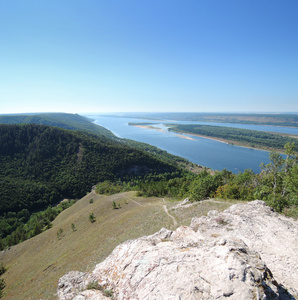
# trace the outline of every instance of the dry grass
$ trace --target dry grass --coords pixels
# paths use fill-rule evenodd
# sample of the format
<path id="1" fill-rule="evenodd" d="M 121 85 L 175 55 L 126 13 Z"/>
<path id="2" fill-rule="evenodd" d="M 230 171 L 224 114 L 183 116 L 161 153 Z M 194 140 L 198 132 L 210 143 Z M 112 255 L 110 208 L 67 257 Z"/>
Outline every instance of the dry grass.
<path id="1" fill-rule="evenodd" d="M 8 270 L 3 276 L 7 285 L 5 289 L 6 294 L 3 299 L 56 299 L 56 289 L 59 278 L 71 270 L 88 271 L 92 270 L 96 264 L 100 262 L 111 253 L 114 248 L 123 241 L 154 233 L 163 227 L 174 230 L 173 221 L 163 210 L 163 204 L 167 205 L 169 213 L 173 215 L 180 225 L 189 225 L 192 217 L 205 214 L 212 209 L 223 210 L 232 204 L 228 202 L 224 203 L 204 202 L 196 204 L 191 207 L 177 210 L 170 209 L 178 203 L 166 199 L 166 203 L 160 198 L 146 198 L 136 197 L 134 191 L 110 196 L 98 195 L 91 193 L 63 212 L 56 218 L 51 229 L 33 238 L 0 253 L 0 262 L 3 261 Z M 96 222 L 92 223 L 88 220 L 91 212 L 96 218 Z M 113 201 L 121 205 L 121 209 L 113 209 Z M 64 229 L 61 238 L 57 239 L 57 230 Z M 71 223 L 75 224 L 76 232 L 71 229 Z M 92 197 L 95 203 L 88 203 Z"/>
<path id="2" fill-rule="evenodd" d="M 192 205 L 181 208 L 175 209 L 176 204 L 175 202 L 171 204 L 169 211 L 175 218 L 177 221 L 179 226 L 185 225 L 189 225 L 191 221 L 191 219 L 195 217 L 199 217 L 205 215 L 211 210 L 215 210 L 222 211 L 226 209 L 232 205 L 241 202 L 236 200 L 235 201 L 231 200 L 228 201 L 224 200 L 217 200 L 211 199 L 209 200 L 208 200 L 197 202 L 192 203 Z"/>

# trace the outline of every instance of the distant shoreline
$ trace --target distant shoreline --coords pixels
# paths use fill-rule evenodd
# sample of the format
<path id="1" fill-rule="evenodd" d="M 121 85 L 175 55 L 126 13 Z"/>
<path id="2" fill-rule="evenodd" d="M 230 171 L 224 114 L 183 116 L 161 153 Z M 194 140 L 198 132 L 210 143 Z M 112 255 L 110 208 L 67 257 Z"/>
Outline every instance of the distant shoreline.
<path id="1" fill-rule="evenodd" d="M 202 135 L 197 134 L 193 134 L 184 132 L 180 132 L 180 134 L 177 132 L 173 131 L 171 132 L 175 132 L 177 137 L 190 140 L 195 140 L 187 135 L 194 136 L 204 138 L 216 141 L 227 144 L 233 146 L 233 145 L 247 148 L 253 150 L 269 151 L 275 150 L 281 153 L 284 153 L 284 149 L 277 149 L 269 148 L 263 147 L 265 148 L 257 147 L 253 147 L 247 144 L 236 141 L 223 139 L 219 138 Z M 130 125 L 132 126 L 145 129 L 152 129 L 165 132 L 166 130 L 150 125 Z"/>
<path id="2" fill-rule="evenodd" d="M 212 140 L 227 144 L 233 146 L 235 145 L 236 146 L 244 147 L 253 150 L 258 150 L 270 152 L 270 151 L 274 150 L 276 151 L 284 154 L 284 149 L 277 149 L 269 148 L 264 147 L 264 148 L 248 146 L 250 145 L 236 141 L 231 140 L 227 140 L 219 138 L 211 137 L 203 135 L 187 133 L 183 133 L 185 134 L 195 136 Z"/>

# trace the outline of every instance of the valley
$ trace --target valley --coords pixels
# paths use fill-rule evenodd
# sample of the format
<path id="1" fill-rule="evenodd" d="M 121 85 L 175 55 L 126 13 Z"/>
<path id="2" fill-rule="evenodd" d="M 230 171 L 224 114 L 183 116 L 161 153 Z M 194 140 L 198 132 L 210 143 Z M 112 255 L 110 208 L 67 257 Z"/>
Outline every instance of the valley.
<path id="1" fill-rule="evenodd" d="M 0 124 L 0 161 L 1 165 L 0 178 L 1 191 L 0 214 L 1 231 L 0 235 L 0 261 L 7 270 L 1 277 L 6 285 L 3 291 L 4 299 L 56 299 L 56 289 L 59 278 L 71 270 L 90 272 L 94 265 L 105 259 L 115 247 L 125 241 L 152 234 L 164 227 L 172 231 L 181 226 L 188 226 L 193 218 L 202 216 L 213 210 L 222 211 L 233 204 L 258 199 L 263 200 L 277 211 L 297 219 L 297 171 L 295 143 L 286 143 L 283 156 L 275 152 L 267 153 L 270 163 L 265 160 L 260 174 L 248 169 L 237 173 L 223 168 L 221 171 L 213 170 L 156 147 L 137 139 L 133 141 L 132 135 L 120 136 L 109 126 L 96 126 L 98 119 L 66 114 L 50 114 L 52 126 L 48 126 L 49 114 L 26 118 L 26 124 L 21 123 L 18 116 L 8 118 L 4 121 L 11 124 Z M 111 121 L 116 128 L 126 131 L 128 126 L 136 136 L 144 137 L 146 131 L 153 137 L 159 136 L 162 142 L 171 144 L 170 140 L 174 137 L 172 145 L 179 149 L 178 140 L 184 150 L 197 151 L 191 147 L 187 148 L 185 143 L 196 143 L 197 137 L 186 140 L 184 134 L 164 131 L 161 124 L 137 124 L 141 127 L 129 126 L 126 119 L 116 118 L 106 118 L 107 125 Z M 219 149 L 215 143 L 214 154 L 209 150 L 210 161 L 222 160 Z M 191 201 L 182 206 L 182 200 L 187 197 Z M 41 124 L 34 124 L 37 118 Z M 234 162 L 236 156 L 232 153 Z M 126 127 L 119 126 L 124 123 Z"/>

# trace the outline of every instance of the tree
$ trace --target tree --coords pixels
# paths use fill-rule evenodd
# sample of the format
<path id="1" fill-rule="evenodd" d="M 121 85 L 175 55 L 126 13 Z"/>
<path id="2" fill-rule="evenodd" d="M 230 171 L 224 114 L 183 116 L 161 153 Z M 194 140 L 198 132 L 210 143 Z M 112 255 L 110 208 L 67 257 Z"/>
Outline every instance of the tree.
<path id="1" fill-rule="evenodd" d="M 4 294 L 3 293 L 3 289 L 4 289 L 6 285 L 4 279 L 2 278 L 0 278 L 0 298 L 2 298 Z"/>
<path id="2" fill-rule="evenodd" d="M 285 159 L 279 154 L 275 151 L 272 151 L 269 156 L 271 162 L 266 165 L 262 164 L 261 167 L 263 170 L 263 179 L 270 183 L 272 188 L 270 205 L 275 209 L 280 212 L 282 211 L 285 206 L 289 204 L 289 198 L 293 195 L 294 199 L 297 199 L 297 195 L 295 192 L 295 187 L 297 184 L 297 174 L 296 166 L 297 158 L 294 151 L 294 144 L 287 143 L 284 147 L 287 156 Z"/>
<path id="3" fill-rule="evenodd" d="M 76 231 L 76 228 L 74 223 L 71 223 L 71 229 L 74 231 L 72 232 Z"/>
<path id="4" fill-rule="evenodd" d="M 213 176 L 211 175 L 205 170 L 197 176 L 195 180 L 191 183 L 190 192 L 190 199 L 193 201 L 199 201 L 208 197 L 216 191 L 217 186 L 217 182 L 215 181 Z"/>
<path id="5" fill-rule="evenodd" d="M 113 201 L 113 209 L 117 209 L 117 206 L 115 201 Z"/>
<path id="6" fill-rule="evenodd" d="M 93 213 L 92 212 L 89 216 L 89 220 L 92 224 L 93 223 L 97 220 L 96 219 Z"/>
<path id="7" fill-rule="evenodd" d="M 63 229 L 61 227 L 57 232 L 57 237 L 60 241 L 61 238 L 63 233 Z"/>
<path id="8" fill-rule="evenodd" d="M 0 298 L 2 298 L 4 294 L 3 293 L 3 289 L 5 288 L 6 284 L 4 279 L 2 278 L 0 278 L 0 294 Z M 0 277 L 7 271 L 7 268 L 4 267 L 3 263 L 1 263 L 0 268 Z"/>

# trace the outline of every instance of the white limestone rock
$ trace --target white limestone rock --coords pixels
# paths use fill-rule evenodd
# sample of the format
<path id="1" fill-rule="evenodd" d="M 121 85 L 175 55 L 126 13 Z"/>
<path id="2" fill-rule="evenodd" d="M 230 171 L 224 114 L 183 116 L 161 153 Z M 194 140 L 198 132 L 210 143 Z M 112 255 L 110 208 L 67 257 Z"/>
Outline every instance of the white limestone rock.
<path id="1" fill-rule="evenodd" d="M 82 272 L 74 271 L 70 272 L 59 279 L 58 288 L 58 298 L 61 300 L 70 300 L 74 298 L 75 296 L 79 294 L 79 292 L 85 288 L 84 283 L 85 278 L 87 274 Z"/>
<path id="2" fill-rule="evenodd" d="M 90 282 L 97 282 L 101 290 L 113 291 L 114 299 L 235 299 L 291 299 L 298 294 L 297 267 L 297 222 L 275 213 L 261 201 L 254 201 L 247 204 L 238 204 L 233 206 L 221 213 L 211 212 L 208 217 L 194 218 L 190 227 L 182 226 L 173 232 L 163 229 L 153 235 L 125 242 L 115 248 L 111 255 L 101 263 L 96 266 L 92 273 L 86 275 L 74 273 L 66 275 L 67 280 L 61 278 L 58 287 L 58 294 L 60 300 L 73 299 L 77 300 L 86 299 L 104 299 L 104 294 L 100 291 L 84 291 Z M 65 295 L 73 295 L 70 299 Z M 83 290 L 78 291 L 78 286 Z"/>

